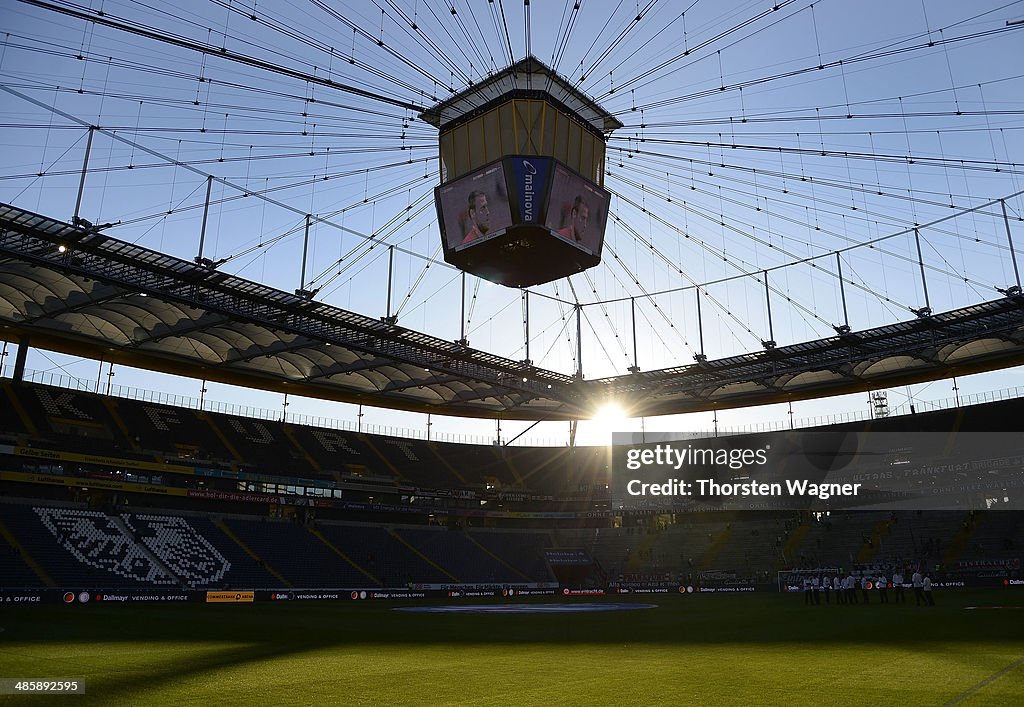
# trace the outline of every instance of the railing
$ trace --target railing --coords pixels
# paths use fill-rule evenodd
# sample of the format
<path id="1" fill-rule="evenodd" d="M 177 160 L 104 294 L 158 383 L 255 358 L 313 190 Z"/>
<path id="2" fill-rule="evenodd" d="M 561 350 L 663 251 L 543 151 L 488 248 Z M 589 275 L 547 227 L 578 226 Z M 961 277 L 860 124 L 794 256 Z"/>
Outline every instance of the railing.
<path id="1" fill-rule="evenodd" d="M 888 417 L 892 417 L 927 412 L 1024 397 L 1024 386 L 1015 387 L 929 401 L 917 399 L 891 407 Z M 719 427 L 717 435 L 722 436 L 780 431 L 825 426 L 876 419 L 879 417 L 870 411 L 853 411 L 831 415 L 802 418 L 794 421 L 780 420 L 752 425 L 727 427 Z M 714 431 L 703 431 L 693 435 L 700 437 L 716 436 Z"/>
<path id="2" fill-rule="evenodd" d="M 71 390 L 182 408 L 249 418 L 285 422 L 292 424 L 386 436 L 428 440 L 427 430 L 365 423 L 361 425 L 350 421 L 329 417 L 286 412 L 276 410 L 150 390 L 87 379 L 46 371 L 24 370 L 23 381 Z M 495 438 L 489 436 L 431 432 L 430 441 L 492 446 Z M 564 442 L 534 438 L 521 438 L 512 443 L 513 446 L 565 446 Z"/>
<path id="3" fill-rule="evenodd" d="M 249 418 L 287 422 L 292 424 L 387 436 L 428 440 L 427 430 L 393 426 L 356 423 L 331 417 L 291 413 L 263 408 L 106 383 L 45 371 L 25 370 L 24 381 L 60 388 L 170 406 Z M 877 417 L 870 411 L 852 411 L 837 414 L 736 426 L 720 426 L 717 430 L 708 430 L 679 432 L 679 439 L 688 439 L 761 433 L 826 426 L 868 420 Z M 1024 397 L 1024 385 L 1008 388 L 930 401 L 918 399 L 897 405 L 890 409 L 889 417 L 911 414 L 911 403 L 915 412 L 926 412 Z M 491 446 L 496 441 L 491 436 L 433 432 L 429 436 L 430 441 Z M 510 443 L 514 446 L 564 447 L 566 442 L 524 436 Z M 657 433 L 662 440 L 672 433 Z"/>

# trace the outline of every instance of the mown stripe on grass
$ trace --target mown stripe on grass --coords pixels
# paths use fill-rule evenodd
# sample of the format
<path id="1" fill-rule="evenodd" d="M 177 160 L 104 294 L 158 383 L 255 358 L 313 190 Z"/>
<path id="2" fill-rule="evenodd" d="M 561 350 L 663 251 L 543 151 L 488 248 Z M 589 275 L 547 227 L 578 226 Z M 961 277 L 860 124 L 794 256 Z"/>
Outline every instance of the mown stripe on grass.
<path id="1" fill-rule="evenodd" d="M 949 701 L 945 703 L 944 707 L 948 707 L 956 704 L 960 702 L 994 682 L 1024 663 L 1024 657 L 1021 658 L 1012 663 L 978 683 Z"/>

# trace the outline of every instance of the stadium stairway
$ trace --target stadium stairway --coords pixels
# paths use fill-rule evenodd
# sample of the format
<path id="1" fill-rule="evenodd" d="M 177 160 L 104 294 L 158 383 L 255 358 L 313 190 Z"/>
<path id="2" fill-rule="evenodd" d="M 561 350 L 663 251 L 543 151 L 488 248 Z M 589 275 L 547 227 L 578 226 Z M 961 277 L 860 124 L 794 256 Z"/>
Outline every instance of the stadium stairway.
<path id="1" fill-rule="evenodd" d="M 582 546 L 590 556 L 600 563 L 611 578 L 627 572 L 626 565 L 631 555 L 635 537 L 621 528 L 616 529 L 585 528 L 556 530 L 555 548 L 570 548 Z"/>
<path id="2" fill-rule="evenodd" d="M 233 542 L 268 573 L 281 582 L 284 587 L 294 588 L 292 584 L 272 567 L 268 564 L 247 545 L 236 536 L 233 532 L 223 521 L 216 520 L 212 523 L 218 528 Z"/>
<path id="3" fill-rule="evenodd" d="M 470 542 L 484 553 L 492 558 L 499 564 L 507 569 L 523 581 L 526 582 L 532 581 L 531 578 L 496 554 L 492 552 L 474 538 L 468 533 L 463 534 Z"/>
<path id="4" fill-rule="evenodd" d="M 795 528 L 786 540 L 783 546 L 783 556 L 780 560 L 781 564 L 776 570 L 782 569 L 787 563 L 791 565 L 794 563 L 794 558 L 798 557 L 800 548 L 810 530 L 808 523 L 805 519 L 800 525 Z"/>
<path id="5" fill-rule="evenodd" d="M 428 442 L 426 446 L 432 453 L 446 470 L 452 474 L 457 479 L 459 483 L 464 485 L 467 484 L 466 480 L 459 472 L 438 450 L 436 443 Z"/>
<path id="6" fill-rule="evenodd" d="M 340 524 L 318 521 L 317 528 L 327 539 L 379 579 L 384 587 L 402 586 L 410 582 L 447 582 L 451 580 L 445 574 L 425 562 L 389 533 L 387 527 L 380 525 L 356 524 Z"/>
<path id="7" fill-rule="evenodd" d="M 731 523 L 727 523 L 725 527 L 720 530 L 702 556 L 698 564 L 698 570 L 705 570 L 712 569 L 719 555 L 730 539 L 732 532 L 732 528 Z"/>
<path id="8" fill-rule="evenodd" d="M 425 555 L 433 559 L 435 563 L 447 569 L 448 573 L 456 576 L 466 582 L 499 582 L 503 583 L 524 581 L 522 573 L 510 568 L 508 563 L 503 562 L 470 538 L 465 530 L 428 528 L 413 528 L 406 527 L 395 530 L 407 541 Z"/>
<path id="9" fill-rule="evenodd" d="M 305 524 L 285 519 L 232 517 L 221 519 L 240 541 L 257 553 L 266 566 L 271 567 L 294 587 L 302 589 L 331 587 L 369 586 L 366 577 L 350 564 L 343 561 L 315 536 L 309 533 Z"/>
<path id="10" fill-rule="evenodd" d="M 327 475 L 323 467 L 309 452 L 301 443 L 288 424 L 282 424 L 281 429 L 285 436 L 310 466 L 318 475 L 326 477 Z M 335 471 L 333 475 L 335 481 L 341 481 L 340 477 Z"/>
<path id="11" fill-rule="evenodd" d="M 542 449 L 522 447 L 508 447 L 507 450 L 517 469 L 524 470 L 520 474 L 524 488 L 540 494 L 560 495 L 564 483 L 569 483 L 569 475 L 565 473 L 571 459 L 566 449 Z"/>
<path id="12" fill-rule="evenodd" d="M 625 573 L 636 573 L 644 571 L 653 565 L 654 547 L 659 539 L 659 533 L 651 532 L 642 535 L 636 547 L 634 548 L 625 564 Z"/>
<path id="13" fill-rule="evenodd" d="M 884 540 L 889 534 L 893 523 L 891 517 L 876 523 L 869 537 L 868 541 L 863 543 L 858 551 L 856 558 L 857 562 L 862 564 L 870 562 L 877 555 L 881 548 Z"/>
<path id="14" fill-rule="evenodd" d="M 141 453 L 142 449 L 135 437 L 131 433 L 122 416 L 119 414 L 117 402 L 114 398 L 104 397 L 101 400 L 103 404 L 117 428 L 128 442 L 132 450 L 137 453 Z"/>
<path id="15" fill-rule="evenodd" d="M 1000 511 L 975 514 L 975 528 L 971 538 L 971 545 L 966 554 L 980 558 L 991 557 L 1019 558 L 1024 544 L 1024 514 Z M 962 527 L 962 522 L 958 519 L 957 527 Z M 961 556 L 953 561 L 965 558 Z"/>
<path id="16" fill-rule="evenodd" d="M 513 462 L 510 451 L 507 447 L 498 447 L 496 450 L 504 464 L 510 473 L 516 488 L 520 488 L 524 487 L 523 477 L 518 468 Z"/>
<path id="17" fill-rule="evenodd" d="M 458 578 L 424 554 L 400 535 L 397 531 L 392 528 L 388 528 L 387 533 L 404 546 L 411 552 L 433 568 L 439 571 L 456 583 L 461 582 Z"/>
<path id="18" fill-rule="evenodd" d="M 246 460 L 238 451 L 225 434 L 215 422 L 213 417 L 203 412 L 197 412 L 196 416 L 199 420 L 207 423 L 214 433 L 216 437 L 232 457 L 235 463 L 242 463 Z M 235 464 L 231 466 L 235 469 Z"/>
<path id="19" fill-rule="evenodd" d="M 317 529 L 313 527 L 307 526 L 308 531 L 331 551 L 345 562 L 357 570 L 377 585 L 383 587 L 381 580 L 372 573 L 360 565 L 340 549 L 326 537 Z"/>
<path id="20" fill-rule="evenodd" d="M 977 514 L 975 515 L 967 514 L 964 519 L 960 527 L 943 552 L 942 559 L 943 564 L 947 566 L 954 562 L 962 557 L 969 546 L 978 525 L 985 514 Z"/>
<path id="21" fill-rule="evenodd" d="M 366 446 L 380 459 L 391 474 L 392 478 L 400 481 L 409 482 L 410 480 L 402 474 L 400 470 L 396 467 L 386 455 L 382 453 L 369 437 L 365 435 L 361 435 L 361 439 Z"/>
<path id="22" fill-rule="evenodd" d="M 716 570 L 737 571 L 747 576 L 762 576 L 764 572 L 771 572 L 777 551 L 774 544 L 776 538 L 780 536 L 785 522 L 777 517 L 753 518 L 748 520 L 738 513 L 733 520 L 733 528 L 727 542 L 720 550 L 715 560 Z"/>
<path id="23" fill-rule="evenodd" d="M 46 587 L 57 587 L 56 583 L 44 569 L 38 564 L 27 550 L 20 543 L 1 520 L 0 523 L 0 534 L 15 553 L 21 560 L 35 575 Z M 2 579 L 0 582 L 3 586 L 10 586 L 7 566 L 5 565 Z M 13 570 L 10 574 L 14 574 Z"/>
<path id="24" fill-rule="evenodd" d="M 3 384 L 3 390 L 10 404 L 8 409 L 16 414 L 16 419 L 20 421 L 23 428 L 30 436 L 34 437 L 38 435 L 38 429 L 34 422 L 20 401 L 19 397 L 9 384 Z"/>
<path id="25" fill-rule="evenodd" d="M 537 531 L 526 533 L 497 530 L 490 530 L 475 530 L 468 533 L 475 543 L 482 545 L 488 552 L 499 557 L 514 568 L 517 574 L 526 575 L 530 581 L 549 581 L 554 578 L 548 563 L 545 550 L 553 545 L 550 533 Z"/>

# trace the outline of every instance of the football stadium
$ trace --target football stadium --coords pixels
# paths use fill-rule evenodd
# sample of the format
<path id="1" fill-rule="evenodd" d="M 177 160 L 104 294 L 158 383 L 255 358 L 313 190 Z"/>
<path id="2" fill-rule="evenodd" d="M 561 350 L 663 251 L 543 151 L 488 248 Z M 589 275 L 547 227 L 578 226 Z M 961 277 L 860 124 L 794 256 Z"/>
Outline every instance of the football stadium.
<path id="1" fill-rule="evenodd" d="M 75 704 L 815 704 L 1012 705 L 1024 695 L 1024 58 L 1024 3 L 639 0 L 349 2 L 261 0 L 0 0 L 0 701 Z"/>

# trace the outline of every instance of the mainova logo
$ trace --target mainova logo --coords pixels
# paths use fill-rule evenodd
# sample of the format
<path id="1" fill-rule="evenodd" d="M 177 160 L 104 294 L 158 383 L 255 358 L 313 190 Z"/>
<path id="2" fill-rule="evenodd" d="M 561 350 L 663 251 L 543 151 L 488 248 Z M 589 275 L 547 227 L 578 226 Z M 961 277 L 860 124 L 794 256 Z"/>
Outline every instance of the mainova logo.
<path id="1" fill-rule="evenodd" d="M 524 209 L 523 220 L 531 223 L 534 219 L 534 177 L 537 173 L 536 167 L 528 160 L 522 160 L 524 169 L 525 169 L 523 199 Z"/>

